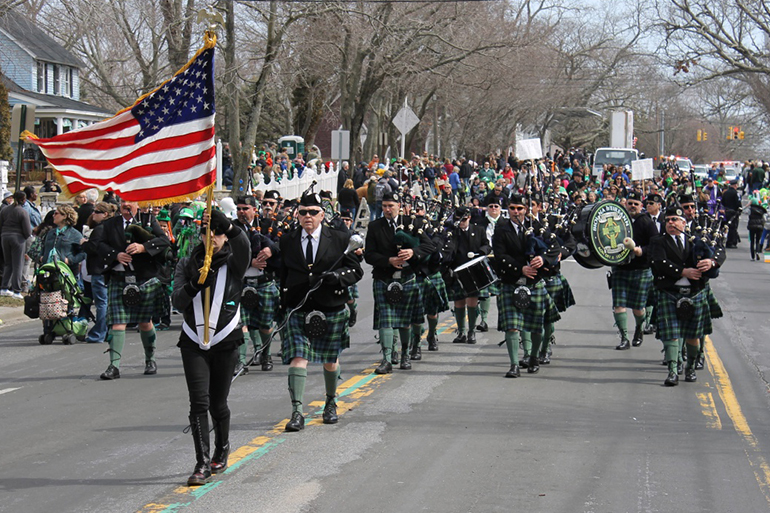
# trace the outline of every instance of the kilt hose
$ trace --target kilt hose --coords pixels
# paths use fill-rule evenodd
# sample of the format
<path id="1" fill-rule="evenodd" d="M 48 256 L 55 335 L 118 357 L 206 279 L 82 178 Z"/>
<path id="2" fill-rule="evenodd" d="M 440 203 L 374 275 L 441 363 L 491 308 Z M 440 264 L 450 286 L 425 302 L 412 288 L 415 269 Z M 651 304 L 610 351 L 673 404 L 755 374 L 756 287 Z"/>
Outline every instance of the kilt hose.
<path id="1" fill-rule="evenodd" d="M 650 269 L 628 270 L 617 267 L 613 267 L 611 280 L 612 288 L 612 307 L 624 307 L 636 310 L 643 310 L 647 303 L 649 291 L 652 286 L 653 278 L 652 273 Z"/>
<path id="2" fill-rule="evenodd" d="M 528 308 L 520 310 L 513 305 L 514 292 L 518 285 L 503 283 L 498 305 L 498 331 L 516 330 L 528 332 L 539 333 L 543 331 L 545 324 L 555 322 L 560 319 L 560 315 L 553 301 L 547 291 L 544 283 L 541 279 L 536 285 L 529 287 L 531 292 L 531 303 Z"/>
<path id="3" fill-rule="evenodd" d="M 694 314 L 690 320 L 684 321 L 678 319 L 676 313 L 676 303 L 682 296 L 659 290 L 657 295 L 658 299 L 654 309 L 654 314 L 657 328 L 656 338 L 662 341 L 668 341 L 682 339 L 698 339 L 713 332 L 712 321 L 709 307 L 707 290 L 703 289 L 689 299 L 693 300 Z"/>
<path id="4" fill-rule="evenodd" d="M 162 312 L 164 308 L 164 285 L 156 278 L 152 278 L 138 285 L 141 292 L 141 303 L 135 306 L 126 306 L 123 302 L 123 293 L 126 283 L 123 276 L 114 274 L 110 276 L 108 284 L 107 319 L 108 326 L 126 324 L 151 322 L 152 317 Z"/>
<path id="5" fill-rule="evenodd" d="M 282 360 L 284 364 L 289 364 L 293 358 L 302 358 L 314 363 L 332 363 L 336 362 L 341 352 L 350 346 L 348 323 L 349 313 L 346 307 L 336 312 L 324 312 L 328 327 L 326 334 L 317 338 L 308 338 L 304 330 L 305 313 L 300 311 L 293 313 L 282 333 Z"/>
<path id="6" fill-rule="evenodd" d="M 414 275 L 412 275 L 400 282 L 403 287 L 403 296 L 400 302 L 396 304 L 389 303 L 386 298 L 386 291 L 389 283 L 377 279 L 373 280 L 373 292 L 375 303 L 373 323 L 373 329 L 378 330 L 382 328 L 407 328 L 416 323 L 422 323 L 425 314 L 421 299 L 420 288 Z"/>
<path id="7" fill-rule="evenodd" d="M 258 300 L 257 306 L 253 308 L 248 308 L 241 304 L 241 323 L 245 325 L 250 329 L 269 329 L 274 323 L 280 304 L 280 297 L 278 288 L 274 280 L 262 284 L 250 283 L 248 279 L 245 285 L 254 287 L 256 289 Z"/>
<path id="8" fill-rule="evenodd" d="M 572 290 L 566 278 L 560 272 L 556 275 L 545 279 L 545 286 L 548 293 L 554 302 L 558 311 L 563 312 L 567 310 L 567 308 L 576 304 Z"/>
<path id="9" fill-rule="evenodd" d="M 440 272 L 437 272 L 428 276 L 418 275 L 417 279 L 421 293 L 421 300 L 425 314 L 434 316 L 449 309 L 449 303 L 446 286 Z"/>

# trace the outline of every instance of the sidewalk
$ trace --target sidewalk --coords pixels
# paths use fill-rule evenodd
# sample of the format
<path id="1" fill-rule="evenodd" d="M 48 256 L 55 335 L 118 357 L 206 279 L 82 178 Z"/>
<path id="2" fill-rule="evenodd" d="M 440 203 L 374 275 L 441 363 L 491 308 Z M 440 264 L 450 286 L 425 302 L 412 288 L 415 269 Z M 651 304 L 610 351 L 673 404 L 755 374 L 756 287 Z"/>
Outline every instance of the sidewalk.
<path id="1" fill-rule="evenodd" d="M 18 306 L 0 306 L 0 329 L 9 326 L 24 322 L 35 321 L 27 317 L 24 313 L 23 303 L 20 301 Z"/>

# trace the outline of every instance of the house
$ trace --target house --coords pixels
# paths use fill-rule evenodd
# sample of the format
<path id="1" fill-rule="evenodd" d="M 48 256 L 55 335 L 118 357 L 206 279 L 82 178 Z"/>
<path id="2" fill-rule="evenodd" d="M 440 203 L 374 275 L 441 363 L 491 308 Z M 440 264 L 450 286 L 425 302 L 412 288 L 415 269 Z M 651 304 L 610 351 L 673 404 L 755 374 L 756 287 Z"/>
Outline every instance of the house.
<path id="1" fill-rule="evenodd" d="M 35 134 L 42 138 L 55 136 L 113 116 L 114 112 L 80 101 L 80 71 L 84 66 L 83 62 L 23 16 L 10 11 L 0 17 L 0 69 L 9 94 L 9 102 L 12 107 L 17 104 L 35 105 L 36 111 Z M 40 155 L 33 160 L 42 159 L 34 167 L 38 168 L 40 163 L 44 164 L 46 160 Z M 31 159 L 25 151 L 25 163 Z"/>

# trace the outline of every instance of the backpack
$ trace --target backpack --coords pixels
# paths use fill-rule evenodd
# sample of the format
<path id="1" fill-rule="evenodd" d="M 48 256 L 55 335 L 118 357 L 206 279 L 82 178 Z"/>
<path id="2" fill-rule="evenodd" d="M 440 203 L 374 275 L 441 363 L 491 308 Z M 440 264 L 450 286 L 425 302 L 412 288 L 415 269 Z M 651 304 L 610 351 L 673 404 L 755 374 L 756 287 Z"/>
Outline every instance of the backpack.
<path id="1" fill-rule="evenodd" d="M 385 193 L 391 192 L 391 187 L 386 183 L 388 182 L 378 182 L 375 186 L 374 194 L 376 201 L 381 202 Z"/>

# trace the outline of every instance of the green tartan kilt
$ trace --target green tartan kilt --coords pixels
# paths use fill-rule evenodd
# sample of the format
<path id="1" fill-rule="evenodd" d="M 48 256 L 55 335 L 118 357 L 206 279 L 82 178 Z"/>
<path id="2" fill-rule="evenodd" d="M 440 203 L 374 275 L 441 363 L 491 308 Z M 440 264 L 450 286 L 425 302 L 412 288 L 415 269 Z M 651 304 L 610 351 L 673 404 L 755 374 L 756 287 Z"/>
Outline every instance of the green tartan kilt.
<path id="1" fill-rule="evenodd" d="M 240 319 L 242 324 L 247 326 L 251 329 L 269 329 L 275 321 L 280 304 L 280 296 L 278 288 L 275 281 L 271 281 L 257 285 L 255 280 L 252 282 L 246 280 L 246 286 L 252 286 L 256 289 L 258 298 L 258 303 L 257 307 L 250 309 L 241 304 L 240 315 Z"/>
<path id="2" fill-rule="evenodd" d="M 566 278 L 560 272 L 556 275 L 545 279 L 545 286 L 548 293 L 554 302 L 558 311 L 563 312 L 567 310 L 567 308 L 576 304 L 571 288 Z"/>
<path id="3" fill-rule="evenodd" d="M 481 297 L 482 291 L 475 292 L 468 295 L 464 290 L 461 285 L 460 280 L 453 278 L 448 286 L 447 292 L 449 301 L 455 301 L 462 300 L 468 298 L 476 298 Z"/>
<path id="4" fill-rule="evenodd" d="M 423 323 L 425 312 L 421 300 L 420 288 L 414 275 L 402 282 L 403 288 L 403 299 L 397 304 L 392 304 L 387 301 L 385 294 L 389 283 L 377 279 L 373 280 L 373 292 L 375 303 L 373 322 L 373 329 L 388 328 L 406 328 L 415 323 Z"/>
<path id="5" fill-rule="evenodd" d="M 694 302 L 695 312 L 690 321 L 680 321 L 676 314 L 676 303 L 680 297 L 664 291 L 658 291 L 658 300 L 655 306 L 654 311 L 656 329 L 656 338 L 662 341 L 676 340 L 681 338 L 688 339 L 698 339 L 713 332 L 713 330 L 706 289 L 689 298 Z"/>
<path id="6" fill-rule="evenodd" d="M 123 290 L 126 285 L 123 276 L 112 274 L 109 279 L 108 286 L 108 296 L 107 325 L 114 325 L 150 322 L 154 316 L 162 312 L 164 308 L 164 285 L 156 278 L 152 278 L 139 285 L 141 292 L 142 301 L 138 306 L 126 307 L 123 302 Z"/>
<path id="7" fill-rule="evenodd" d="M 543 280 L 531 287 L 531 306 L 524 310 L 517 309 L 513 303 L 513 294 L 518 285 L 503 283 L 498 302 L 498 331 L 516 330 L 528 332 L 541 332 L 546 324 L 558 321 L 561 317 L 553 301 L 547 291 Z"/>
<path id="8" fill-rule="evenodd" d="M 289 364 L 293 358 L 302 358 L 314 363 L 335 363 L 343 349 L 350 348 L 350 341 L 348 327 L 349 312 L 346 307 L 337 312 L 325 313 L 328 326 L 327 332 L 323 337 L 310 339 L 304 333 L 304 322 L 305 316 L 303 312 L 297 312 L 292 315 L 287 325 L 282 332 L 282 360 L 284 364 Z"/>
<path id="9" fill-rule="evenodd" d="M 653 278 L 651 269 L 627 270 L 615 267 L 612 270 L 612 307 L 624 307 L 637 310 L 643 310 L 647 303 L 649 291 L 652 286 Z"/>
<path id="10" fill-rule="evenodd" d="M 498 280 L 494 283 L 483 289 L 479 292 L 479 298 L 488 298 L 494 296 L 499 296 L 501 291 L 501 281 Z"/>
<path id="11" fill-rule="evenodd" d="M 710 312 L 711 318 L 716 319 L 723 317 L 723 312 L 720 305 L 709 284 L 707 282 L 705 290 L 707 294 L 707 300 Z"/>
<path id="12" fill-rule="evenodd" d="M 359 291 L 357 283 L 352 285 L 351 284 L 348 288 L 349 296 L 351 299 L 356 299 L 360 297 Z"/>
<path id="13" fill-rule="evenodd" d="M 417 280 L 420 288 L 422 303 L 424 310 L 427 315 L 436 315 L 441 312 L 445 311 L 449 309 L 449 303 L 446 286 L 440 272 L 427 276 L 418 276 Z"/>

